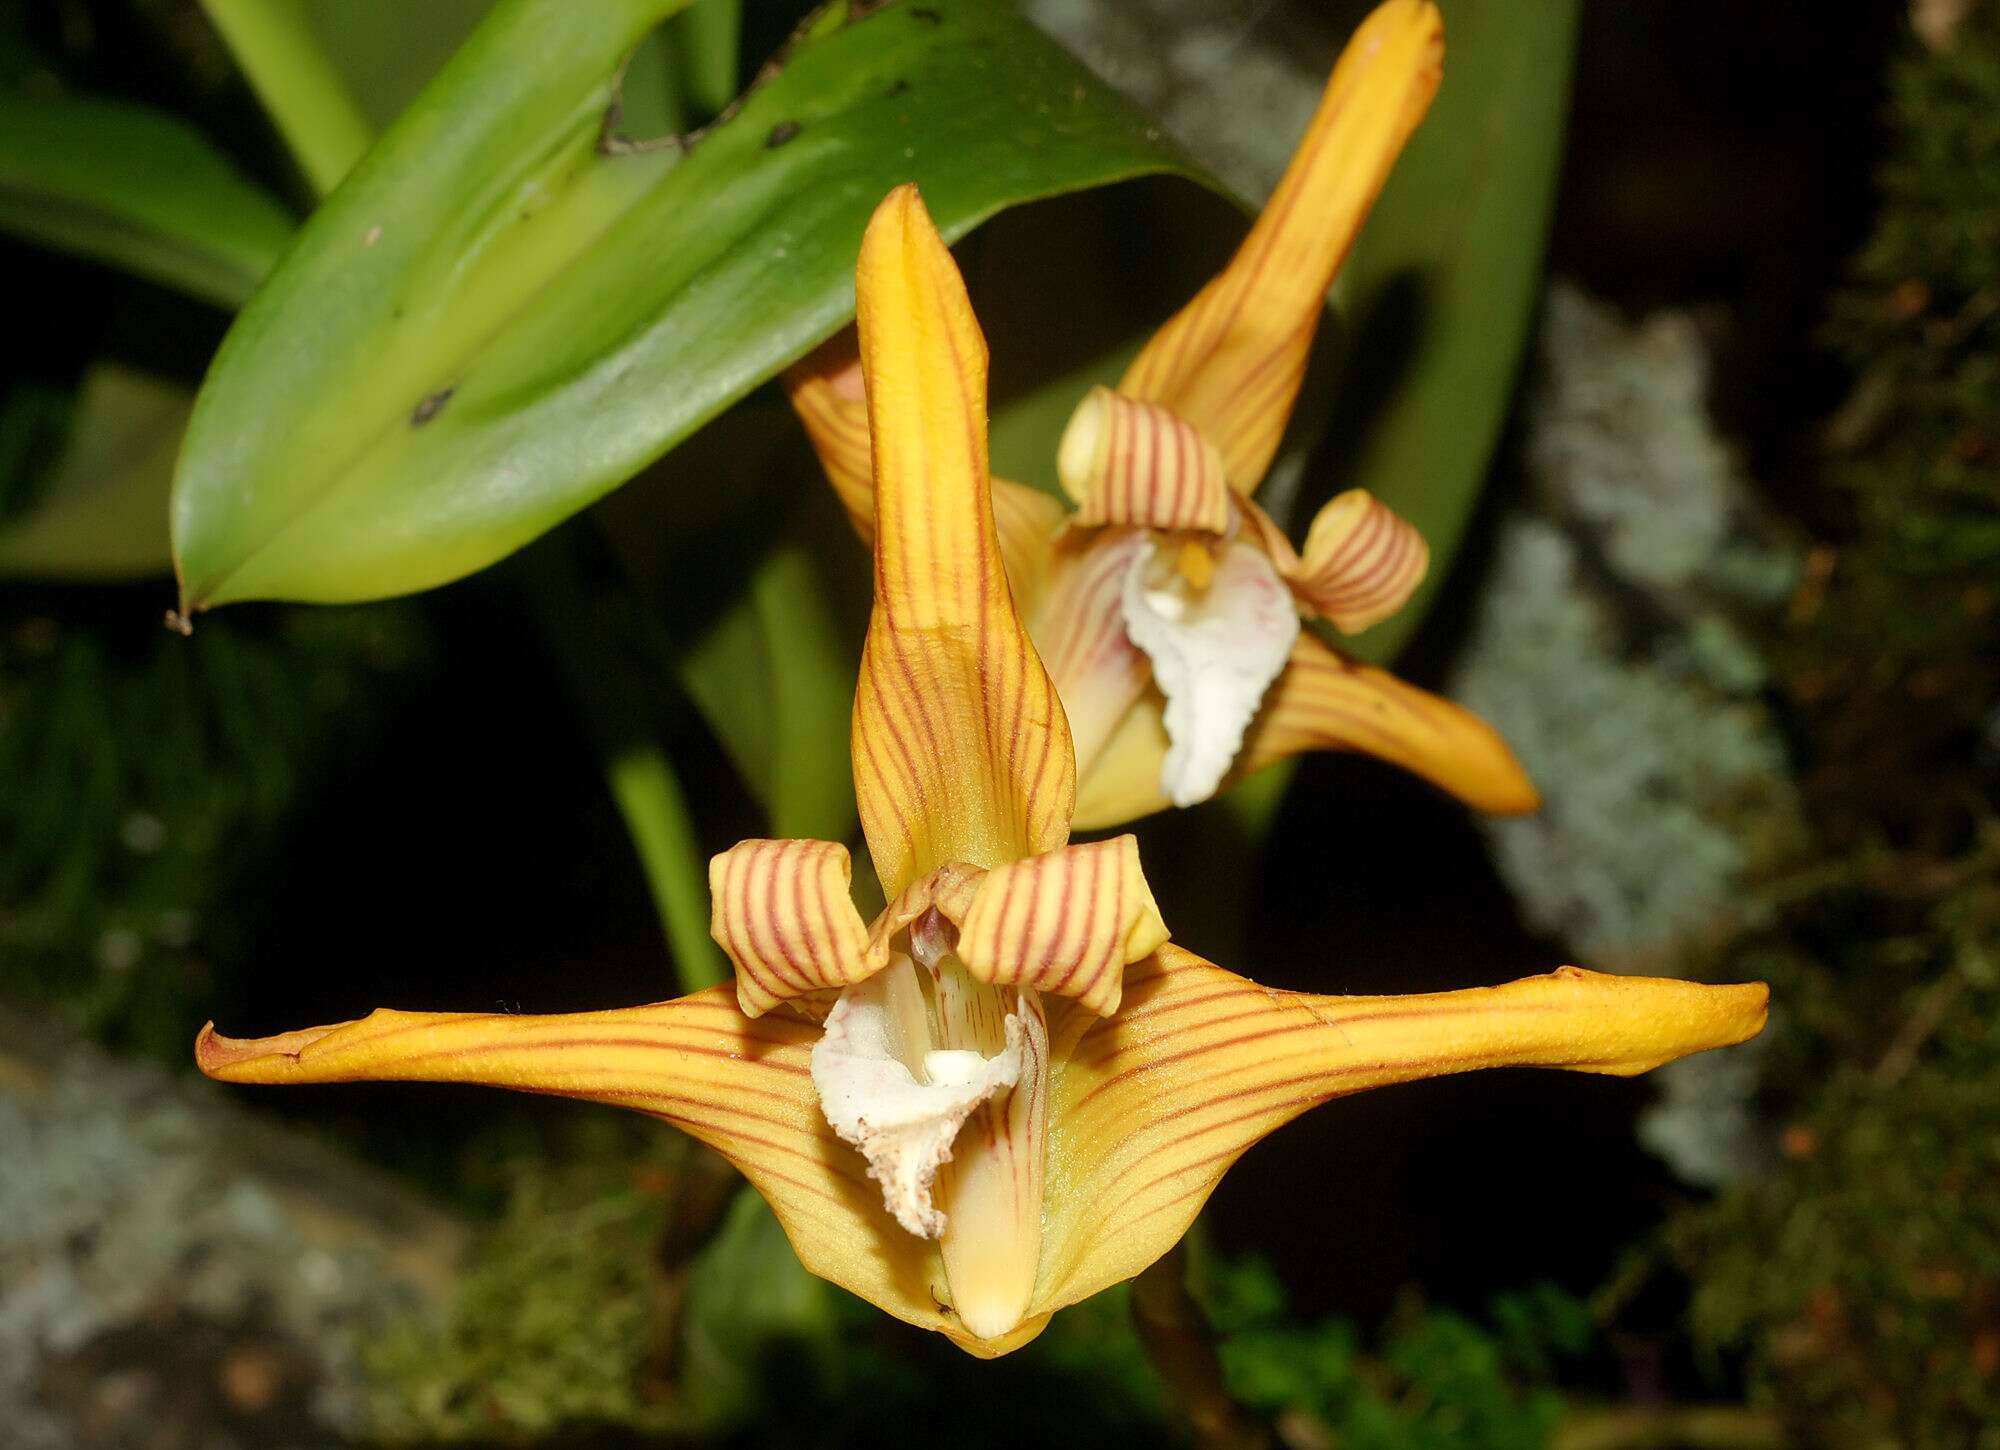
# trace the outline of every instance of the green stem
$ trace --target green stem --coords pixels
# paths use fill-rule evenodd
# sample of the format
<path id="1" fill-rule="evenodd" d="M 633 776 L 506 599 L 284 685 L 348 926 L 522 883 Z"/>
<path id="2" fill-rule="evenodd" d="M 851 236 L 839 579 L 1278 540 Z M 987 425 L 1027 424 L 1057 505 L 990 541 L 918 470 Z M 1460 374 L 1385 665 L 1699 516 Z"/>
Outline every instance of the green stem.
<path id="1" fill-rule="evenodd" d="M 605 769 L 610 791 L 631 837 L 684 988 L 690 992 L 725 981 L 727 974 L 720 954 L 709 935 L 709 898 L 705 857 L 693 827 L 686 796 L 665 754 L 654 744 L 630 745 L 607 758 Z"/>
<path id="2" fill-rule="evenodd" d="M 713 119 L 736 99 L 741 21 L 741 0 L 701 0 L 670 21 L 670 34 L 685 96 L 702 116 Z"/>
<path id="3" fill-rule="evenodd" d="M 371 130 L 316 34 L 301 0 L 201 0 L 207 12 L 317 194 L 329 194 L 371 142 Z"/>

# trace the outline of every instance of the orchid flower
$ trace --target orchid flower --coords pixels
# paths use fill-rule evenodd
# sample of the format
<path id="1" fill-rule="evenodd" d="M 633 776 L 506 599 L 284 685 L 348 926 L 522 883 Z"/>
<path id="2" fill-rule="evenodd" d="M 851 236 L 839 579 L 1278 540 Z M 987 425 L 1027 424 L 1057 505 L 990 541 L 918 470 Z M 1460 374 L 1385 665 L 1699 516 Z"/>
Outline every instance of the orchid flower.
<path id="1" fill-rule="evenodd" d="M 378 1011 L 357 1021 L 243 1041 L 204 1028 L 195 1051 L 205 1073 L 235 1083 L 291 1083 L 389 1079 L 479 1083 L 626 1106 L 668 1120 L 729 1158 L 768 1201 L 806 1268 L 985 1357 L 1029 1341 L 1056 1310 L 1136 1274 L 1177 1242 L 1228 1166 L 1256 1141 L 1312 1105 L 1385 1084 L 1508 1064 L 1626 1075 L 1755 1034 L 1765 1019 L 1766 989 L 1602 976 L 1570 968 L 1496 988 L 1396 997 L 1318 996 L 1265 988 L 1171 945 L 1130 836 L 1070 844 L 1077 771 L 1064 710 L 1016 608 L 1001 557 L 986 468 L 986 348 L 955 265 L 912 186 L 887 197 L 866 231 L 858 266 L 861 359 L 874 446 L 875 597 L 854 704 L 853 774 L 864 835 L 890 905 L 869 925 L 849 898 L 851 860 L 839 843 L 747 840 L 712 860 L 713 934 L 735 964 L 736 982 L 651 1006 L 547 1016 Z"/>
<path id="2" fill-rule="evenodd" d="M 1301 553 L 1251 497 L 1270 465 L 1296 398 L 1327 290 L 1401 148 L 1423 115 L 1441 78 L 1442 20 L 1430 0 L 1388 0 L 1363 23 L 1342 55 L 1288 170 L 1230 264 L 1148 342 L 1115 390 L 1095 387 L 1079 404 L 1059 444 L 1055 469 L 1075 511 L 1029 485 L 994 479 L 994 505 L 1010 579 L 1070 720 L 1080 777 L 1077 826 L 1095 829 L 1208 798 L 1225 784 L 1287 756 L 1318 749 L 1360 750 L 1412 770 L 1482 811 L 1532 811 L 1538 797 L 1505 743 L 1476 715 L 1334 650 L 1299 617 L 1303 614 L 1353 634 L 1397 612 L 1424 576 L 1429 552 L 1419 532 L 1362 489 L 1340 493 L 1312 521 Z M 787 390 L 847 511 L 865 539 L 874 528 L 869 429 L 852 331 L 839 336 L 787 372 Z"/>

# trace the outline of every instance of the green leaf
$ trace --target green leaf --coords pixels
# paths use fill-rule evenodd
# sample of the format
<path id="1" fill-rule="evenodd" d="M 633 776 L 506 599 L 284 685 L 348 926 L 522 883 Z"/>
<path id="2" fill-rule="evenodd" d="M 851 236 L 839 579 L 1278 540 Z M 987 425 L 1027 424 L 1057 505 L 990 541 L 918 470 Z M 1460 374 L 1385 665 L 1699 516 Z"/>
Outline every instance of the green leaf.
<path id="1" fill-rule="evenodd" d="M 1401 613 L 1351 643 L 1356 653 L 1375 660 L 1390 659 L 1414 632 L 1445 577 L 1477 501 L 1507 411 L 1531 323 L 1563 142 L 1578 0 L 1441 0 L 1448 38 L 1445 78 L 1433 108 L 1399 161 L 1344 270 L 1339 288 L 1350 323 L 1329 438 L 1341 442 L 1327 477 L 1339 487 L 1368 487 L 1421 529 L 1431 546 L 1432 566 L 1424 588 Z"/>
<path id="2" fill-rule="evenodd" d="M 1005 206 L 1142 174 L 1193 171 L 1134 107 L 1112 94 L 1031 25 L 991 0 L 943 0 L 821 15 L 734 115 L 680 149 L 604 155 L 598 133 L 616 68 L 671 0 L 505 0 L 325 205 L 229 335 L 199 400 L 176 482 L 173 536 L 188 609 L 251 598 L 353 601 L 424 589 L 484 567 L 607 492 L 843 323 L 852 310 L 852 266 L 867 215 L 894 184 L 916 179 L 943 232 L 956 238 Z"/>
<path id="3" fill-rule="evenodd" d="M 227 307 L 240 306 L 274 264 L 293 233 L 294 221 L 281 205 L 245 179 L 194 130 L 173 117 L 144 107 L 68 96 L 33 97 L 0 92 L 0 227 L 37 242 L 111 264 Z"/>
<path id="4" fill-rule="evenodd" d="M 18 517 L 0 521 L 0 576 L 103 581 L 143 578 L 165 573 L 169 560 L 165 505 L 173 462 L 193 400 L 184 387 L 112 364 L 99 364 L 84 376 L 71 422 L 69 443 L 33 507 Z"/>
<path id="5" fill-rule="evenodd" d="M 372 131 L 311 20 L 305 0 L 202 0 L 202 5 L 315 190 L 322 196 L 333 189 L 368 147 Z"/>

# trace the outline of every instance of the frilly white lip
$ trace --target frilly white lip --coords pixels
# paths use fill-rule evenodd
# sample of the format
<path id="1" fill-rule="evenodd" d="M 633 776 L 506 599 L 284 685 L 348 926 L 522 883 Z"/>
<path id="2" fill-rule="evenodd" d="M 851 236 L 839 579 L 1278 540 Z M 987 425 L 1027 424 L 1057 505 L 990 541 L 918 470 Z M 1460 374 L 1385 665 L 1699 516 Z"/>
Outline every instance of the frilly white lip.
<path id="1" fill-rule="evenodd" d="M 1232 764 L 1268 687 L 1284 669 L 1301 628 L 1292 596 L 1265 555 L 1251 544 L 1233 541 L 1216 545 L 1213 576 L 1201 590 L 1162 566 L 1165 543 L 1136 558 L 1125 577 L 1120 603 L 1127 634 L 1150 660 L 1154 680 L 1165 698 L 1164 723 L 1170 744 L 1162 769 L 1161 788 L 1175 806 L 1184 807 L 1212 797 Z"/>
<path id="2" fill-rule="evenodd" d="M 1012 1012 L 1005 1019 L 1005 1047 L 991 1058 L 963 1050 L 921 1053 L 915 1057 L 927 1080 L 920 1081 L 899 1051 L 898 1003 L 892 1000 L 900 985 L 916 991 L 906 958 L 841 994 L 810 1057 L 812 1076 L 825 1117 L 840 1137 L 860 1150 L 882 1188 L 885 1207 L 906 1231 L 923 1238 L 940 1238 L 946 1229 L 946 1215 L 933 1204 L 932 1191 L 939 1168 L 951 1158 L 952 1144 L 967 1117 L 983 1103 L 1019 1082 L 1023 1063 L 1023 1025 Z"/>

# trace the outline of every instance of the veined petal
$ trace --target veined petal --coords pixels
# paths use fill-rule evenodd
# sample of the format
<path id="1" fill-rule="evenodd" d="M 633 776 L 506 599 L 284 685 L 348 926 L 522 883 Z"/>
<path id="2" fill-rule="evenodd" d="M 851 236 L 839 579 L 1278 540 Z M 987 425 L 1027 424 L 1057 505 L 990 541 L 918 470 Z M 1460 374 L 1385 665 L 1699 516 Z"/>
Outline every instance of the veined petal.
<path id="1" fill-rule="evenodd" d="M 959 927 L 958 954 L 973 977 L 992 984 L 1028 987 L 1069 997 L 1100 1017 L 1118 1009 L 1125 966 L 1149 955 L 1169 937 L 1141 868 L 1136 837 L 1123 835 L 994 868 L 978 881 Z"/>
<path id="2" fill-rule="evenodd" d="M 1079 507 L 1074 521 L 1078 526 L 1126 525 L 1163 530 L 1195 530 L 1221 535 L 1230 527 L 1232 503 L 1221 455 L 1196 427 L 1162 406 L 1124 397 L 1103 386 L 1092 387 L 1073 414 L 1058 445 L 1058 478 Z"/>
<path id="3" fill-rule="evenodd" d="M 1372 755 L 1422 776 L 1474 809 L 1503 814 L 1530 812 L 1539 806 L 1539 797 L 1504 740 L 1482 719 L 1452 702 L 1405 683 L 1388 672 L 1341 655 L 1308 630 L 1300 632 L 1287 666 L 1267 695 L 1263 709 L 1248 731 L 1234 770 L 1240 776 L 1292 755 L 1318 750 L 1350 750 Z"/>
<path id="4" fill-rule="evenodd" d="M 989 1100 L 968 1119 L 939 1178 L 938 1193 L 949 1222 L 940 1247 L 953 1309 L 968 1333 L 986 1342 L 1001 1341 L 1035 1319 L 1033 1298 L 1038 1276 L 1043 1229 L 1049 1080 L 1048 1032 L 1044 1012 L 1035 991 L 1015 992 L 1014 1010 L 1007 1018 L 1010 1050 L 1018 1045 L 1021 1066 L 1017 1083 L 1004 1096 Z"/>
<path id="5" fill-rule="evenodd" d="M 1078 775 L 1087 776 L 1109 737 L 1152 681 L 1152 665 L 1127 634 L 1122 604 L 1125 581 L 1136 561 L 1151 554 L 1153 544 L 1147 532 L 1135 529 L 1109 529 L 1069 535 L 1057 553 L 1046 590 L 1033 617 L 1033 636 L 1061 699 L 1071 731 Z"/>
<path id="6" fill-rule="evenodd" d="M 821 840 L 747 840 L 712 858 L 709 869 L 712 906 L 711 935 L 735 964 L 739 1005 L 745 1017 L 754 1018 L 787 999 L 815 991 L 848 986 L 878 971 L 886 957 L 871 948 L 869 934 L 851 900 L 851 861 L 845 846 Z"/>
<path id="7" fill-rule="evenodd" d="M 472 1083 L 613 1104 L 660 1117 L 707 1143 L 739 1168 L 771 1205 L 804 1266 L 902 1319 L 950 1335 L 980 1354 L 1000 1351 L 974 1343 L 956 1319 L 939 1310 L 946 1286 L 934 1244 L 907 1234 L 887 1214 L 862 1158 L 841 1142 L 825 1119 L 811 1077 L 809 1055 L 820 1028 L 780 1013 L 746 1021 L 726 985 L 673 1001 L 620 1010 L 541 1016 L 377 1011 L 364 1019 L 261 1039 L 234 1040 L 205 1027 L 196 1043 L 196 1060 L 206 1075 L 229 1082 L 294 1084 L 379 1080 Z"/>
<path id="8" fill-rule="evenodd" d="M 999 551 L 987 476 L 986 347 L 957 270 L 912 185 L 892 191 L 869 224 L 857 269 L 858 317 L 873 449 L 877 523 L 875 600 L 856 697 L 853 754 L 857 799 L 872 858 L 891 897 L 916 878 L 947 861 L 989 866 L 1054 849 L 1066 841 L 1075 788 L 1073 752 L 1062 707 L 1016 611 Z"/>
<path id="9" fill-rule="evenodd" d="M 1090 832 L 1129 822 L 1167 808 L 1171 804 L 1164 792 L 1161 778 L 1170 744 L 1163 719 L 1164 701 L 1157 691 L 1147 691 L 1137 699 L 1087 771 L 1080 777 L 1075 829 Z"/>
<path id="10" fill-rule="evenodd" d="M 1363 489 L 1350 489 L 1336 496 L 1321 509 L 1310 527 L 1300 567 L 1289 579 L 1295 592 L 1315 611 L 1344 633 L 1354 634 L 1398 612 L 1425 575 L 1429 560 L 1427 543 L 1416 529 Z"/>
<path id="11" fill-rule="evenodd" d="M 1763 1028 L 1768 997 L 1764 985 L 1705 986 L 1680 981 L 1601 975 L 1568 967 L 1499 987 L 1397 997 L 1330 997 L 1273 991 L 1168 945 L 1129 973 L 1125 1008 L 1109 1019 L 1087 1019 L 1064 1060 L 1058 1043 L 1050 1161 L 1071 1166 L 1072 1176 L 1052 1187 L 1039 1308 L 1059 1309 L 1139 1272 L 1179 1239 L 1229 1165 L 1256 1140 L 1318 1103 L 1386 1084 L 1515 1064 L 1630 1076 L 1688 1054 L 1744 1041 Z"/>
<path id="12" fill-rule="evenodd" d="M 783 383 L 790 400 L 851 523 L 864 542 L 872 542 L 874 505 L 871 449 L 858 338 L 853 327 L 842 330 L 784 372 Z"/>
<path id="13" fill-rule="evenodd" d="M 1211 576 L 1202 587 L 1191 586 L 1175 567 L 1162 568 L 1158 557 L 1136 559 L 1123 584 L 1120 608 L 1129 638 L 1148 656 L 1154 681 L 1165 700 L 1164 721 L 1170 745 L 1162 764 L 1161 790 L 1176 806 L 1188 806 L 1209 798 L 1227 775 L 1243 743 L 1244 733 L 1274 680 L 1285 668 L 1301 629 L 1293 599 L 1262 551 L 1244 542 L 1228 542 L 1215 549 Z"/>
<path id="14" fill-rule="evenodd" d="M 1297 393 L 1328 288 L 1408 137 L 1424 115 L 1441 77 L 1443 37 L 1441 16 L 1431 0 L 1387 0 L 1364 21 L 1340 56 L 1306 133 L 1264 211 L 1227 267 L 1157 333 L 1127 371 L 1120 392 L 1167 406 L 1196 425 L 1221 450 L 1232 486 L 1253 490 L 1269 467 Z"/>
<path id="15" fill-rule="evenodd" d="M 848 327 L 785 372 L 785 388 L 843 507 L 863 543 L 873 543 L 874 505 L 870 439 L 857 332 Z M 1062 503 L 1039 489 L 997 476 L 991 480 L 994 513 L 1003 557 L 1017 597 L 1032 597 L 1047 567 L 1053 540 L 1065 519 Z"/>

